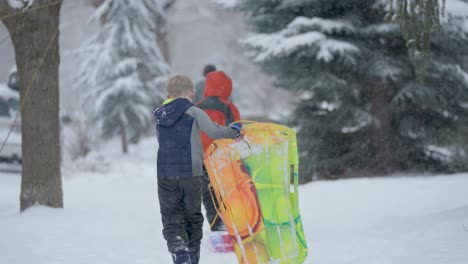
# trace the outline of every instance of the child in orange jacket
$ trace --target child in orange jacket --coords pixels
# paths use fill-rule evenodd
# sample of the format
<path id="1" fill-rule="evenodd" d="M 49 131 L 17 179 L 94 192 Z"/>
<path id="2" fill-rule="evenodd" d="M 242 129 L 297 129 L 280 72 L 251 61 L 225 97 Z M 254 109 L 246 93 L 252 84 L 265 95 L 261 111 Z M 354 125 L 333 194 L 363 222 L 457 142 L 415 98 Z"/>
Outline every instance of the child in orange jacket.
<path id="1" fill-rule="evenodd" d="M 219 125 L 228 126 L 232 123 L 240 120 L 240 115 L 237 107 L 229 100 L 232 90 L 232 80 L 222 71 L 214 71 L 207 74 L 204 91 L 204 99 L 197 103 L 197 106 L 206 112 L 211 119 L 213 121 Z M 217 215 L 214 205 L 210 196 L 209 187 L 209 179 L 204 169 L 205 177 L 203 188 L 203 203 L 206 210 L 206 217 L 211 227 L 211 231 L 224 231 L 226 229 L 221 219 Z M 206 151 L 207 147 L 215 140 L 204 133 L 201 136 L 204 151 Z"/>

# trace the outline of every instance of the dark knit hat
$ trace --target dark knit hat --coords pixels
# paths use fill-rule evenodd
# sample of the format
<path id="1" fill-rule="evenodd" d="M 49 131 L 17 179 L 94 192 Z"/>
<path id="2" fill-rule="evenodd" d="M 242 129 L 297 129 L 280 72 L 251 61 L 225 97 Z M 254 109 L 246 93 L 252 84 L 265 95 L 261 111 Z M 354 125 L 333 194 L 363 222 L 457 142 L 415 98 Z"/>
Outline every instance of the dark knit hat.
<path id="1" fill-rule="evenodd" d="M 209 64 L 205 66 L 203 70 L 203 76 L 205 76 L 209 73 L 215 71 L 216 71 L 216 67 L 214 65 L 210 64 Z"/>

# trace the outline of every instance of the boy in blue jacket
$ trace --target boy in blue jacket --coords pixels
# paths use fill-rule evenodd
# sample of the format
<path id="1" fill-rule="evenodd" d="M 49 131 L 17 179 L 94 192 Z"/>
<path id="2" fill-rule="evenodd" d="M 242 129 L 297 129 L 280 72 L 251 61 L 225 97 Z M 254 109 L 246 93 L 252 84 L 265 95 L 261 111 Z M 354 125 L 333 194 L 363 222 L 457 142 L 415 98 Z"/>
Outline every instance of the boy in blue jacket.
<path id="1" fill-rule="evenodd" d="M 202 237 L 203 216 L 201 212 L 201 201 L 203 181 L 203 149 L 200 137 L 201 131 L 205 132 L 208 136 L 215 139 L 224 138 L 237 138 L 240 134 L 238 127 L 229 127 L 219 126 L 211 120 L 205 112 L 190 103 L 194 95 L 194 89 L 192 81 L 188 77 L 181 75 L 173 76 L 168 82 L 167 87 L 168 98 L 161 107 L 155 109 L 153 113 L 156 123 L 156 132 L 159 144 L 157 163 L 158 193 L 163 226 L 163 235 L 167 242 L 168 248 L 175 264 L 198 264 L 200 256 L 200 245 Z"/>

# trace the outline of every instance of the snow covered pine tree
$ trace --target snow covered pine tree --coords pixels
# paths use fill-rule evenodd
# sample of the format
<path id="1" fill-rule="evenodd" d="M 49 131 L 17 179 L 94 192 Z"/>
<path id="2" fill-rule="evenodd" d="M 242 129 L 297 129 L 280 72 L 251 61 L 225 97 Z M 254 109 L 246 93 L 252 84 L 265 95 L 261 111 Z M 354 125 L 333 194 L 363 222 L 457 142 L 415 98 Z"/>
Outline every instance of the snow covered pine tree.
<path id="1" fill-rule="evenodd" d="M 96 10 L 90 21 L 102 21 L 103 23 L 98 33 L 87 41 L 77 52 L 81 59 L 81 64 L 77 74 L 77 80 L 76 87 L 85 91 L 83 103 L 91 123 L 95 125 L 103 137 L 107 138 L 117 134 L 121 135 L 123 153 L 127 152 L 127 146 L 128 138 L 137 137 L 151 122 L 151 110 L 164 96 L 163 84 L 171 70 L 163 57 L 157 44 L 157 22 L 164 15 L 166 3 L 172 0 L 143 0 L 139 1 L 125 0 L 105 0 Z"/>
<path id="2" fill-rule="evenodd" d="M 300 148 L 302 179 L 308 181 L 314 178 L 330 178 L 371 175 L 413 170 L 428 171 L 434 170 L 455 171 L 466 169 L 468 165 L 466 161 L 468 121 L 468 81 L 465 62 L 468 54 L 467 22 L 468 3 L 458 0 L 447 1 L 445 14 L 441 22 L 441 28 L 432 35 L 427 72 L 423 81 L 418 82 L 415 68 L 411 62 L 409 52 L 398 25 L 387 23 L 384 18 L 390 9 L 388 0 L 320 0 L 296 1 L 218 0 L 223 5 L 244 13 L 248 22 L 257 33 L 243 40 L 245 45 L 249 47 L 254 61 L 262 65 L 263 69 L 276 77 L 278 86 L 302 92 L 302 97 L 298 101 L 293 122 L 299 128 L 298 138 Z"/>

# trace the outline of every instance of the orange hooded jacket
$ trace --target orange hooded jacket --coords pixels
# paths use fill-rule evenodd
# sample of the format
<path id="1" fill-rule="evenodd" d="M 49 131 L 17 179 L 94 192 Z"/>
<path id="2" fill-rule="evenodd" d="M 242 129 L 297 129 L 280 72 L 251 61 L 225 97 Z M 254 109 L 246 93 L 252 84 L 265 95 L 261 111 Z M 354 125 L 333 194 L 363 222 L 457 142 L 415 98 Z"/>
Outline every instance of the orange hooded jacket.
<path id="1" fill-rule="evenodd" d="M 233 122 L 240 120 L 240 115 L 236 106 L 230 101 L 227 99 L 231 96 L 232 88 L 232 80 L 222 71 L 215 71 L 207 74 L 205 83 L 204 94 L 205 98 L 195 105 L 206 112 L 213 121 L 222 126 L 227 126 Z M 204 150 L 206 151 L 208 145 L 212 143 L 214 139 L 210 138 L 203 131 L 201 137 Z"/>

